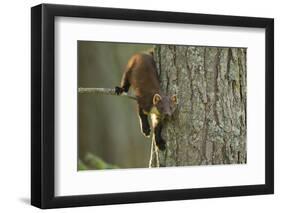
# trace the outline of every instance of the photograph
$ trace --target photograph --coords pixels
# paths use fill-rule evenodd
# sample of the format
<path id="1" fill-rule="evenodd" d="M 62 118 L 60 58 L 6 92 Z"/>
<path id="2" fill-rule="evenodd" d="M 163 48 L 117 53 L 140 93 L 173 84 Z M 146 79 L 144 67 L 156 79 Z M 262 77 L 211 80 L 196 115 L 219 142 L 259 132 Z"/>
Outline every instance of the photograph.
<path id="1" fill-rule="evenodd" d="M 78 40 L 77 45 L 77 105 L 78 135 L 77 144 L 78 152 L 77 171 L 93 170 L 166 167 L 247 164 L 247 47 L 202 46 L 170 44 L 153 44 L 109 42 Z"/>
<path id="2" fill-rule="evenodd" d="M 240 200 L 247 203 L 250 211 L 256 202 L 247 196 L 274 194 L 274 19 L 249 10 L 245 13 L 223 12 L 210 4 L 205 5 L 206 10 L 176 10 L 169 8 L 152 7 L 152 2 L 145 8 L 116 7 L 91 5 L 38 4 L 31 7 L 31 62 L 31 99 L 31 146 L 30 175 L 31 179 L 30 204 L 42 209 L 123 204 L 201 199 L 212 198 L 212 203 L 215 198 L 246 196 Z M 211 205 L 201 205 L 205 210 L 209 211 Z M 23 87 L 13 84 L 19 91 Z M 9 92 L 8 96 L 19 93 Z"/>

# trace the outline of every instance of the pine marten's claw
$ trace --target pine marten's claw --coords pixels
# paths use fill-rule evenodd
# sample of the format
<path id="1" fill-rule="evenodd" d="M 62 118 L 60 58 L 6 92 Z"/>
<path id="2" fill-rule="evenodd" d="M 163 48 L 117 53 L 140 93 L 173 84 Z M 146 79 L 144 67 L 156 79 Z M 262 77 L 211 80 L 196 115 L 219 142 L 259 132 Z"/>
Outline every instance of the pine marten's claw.
<path id="1" fill-rule="evenodd" d="M 122 94 L 123 90 L 121 87 L 116 86 L 115 89 L 115 93 L 118 95 Z"/>

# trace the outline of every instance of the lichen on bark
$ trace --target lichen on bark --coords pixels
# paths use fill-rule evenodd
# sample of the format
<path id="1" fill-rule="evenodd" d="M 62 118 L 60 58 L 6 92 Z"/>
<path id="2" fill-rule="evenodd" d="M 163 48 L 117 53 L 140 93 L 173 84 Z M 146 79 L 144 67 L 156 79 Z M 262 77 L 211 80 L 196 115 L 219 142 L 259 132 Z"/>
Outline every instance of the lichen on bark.
<path id="1" fill-rule="evenodd" d="M 246 143 L 246 48 L 238 48 L 204 47 L 164 45 L 156 45 L 154 55 L 161 83 L 162 90 L 169 95 L 176 94 L 179 101 L 177 109 L 173 115 L 171 121 L 164 123 L 162 135 L 168 145 L 165 151 L 158 151 L 159 160 L 160 166 L 166 167 L 171 166 L 203 165 L 226 164 L 245 164 L 247 159 Z M 151 156 L 151 162 L 156 162 L 156 154 Z"/>

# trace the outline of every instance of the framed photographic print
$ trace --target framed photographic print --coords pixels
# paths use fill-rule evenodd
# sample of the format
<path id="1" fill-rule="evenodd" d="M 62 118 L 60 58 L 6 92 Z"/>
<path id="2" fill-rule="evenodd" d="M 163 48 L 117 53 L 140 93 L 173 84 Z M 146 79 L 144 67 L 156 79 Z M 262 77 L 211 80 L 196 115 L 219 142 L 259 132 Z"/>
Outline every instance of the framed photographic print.
<path id="1" fill-rule="evenodd" d="M 31 59 L 32 92 L 31 187 L 31 204 L 41 208 L 51 208 L 175 200 L 249 195 L 270 194 L 274 192 L 274 20 L 269 18 L 245 17 L 107 8 L 42 4 L 31 8 Z"/>

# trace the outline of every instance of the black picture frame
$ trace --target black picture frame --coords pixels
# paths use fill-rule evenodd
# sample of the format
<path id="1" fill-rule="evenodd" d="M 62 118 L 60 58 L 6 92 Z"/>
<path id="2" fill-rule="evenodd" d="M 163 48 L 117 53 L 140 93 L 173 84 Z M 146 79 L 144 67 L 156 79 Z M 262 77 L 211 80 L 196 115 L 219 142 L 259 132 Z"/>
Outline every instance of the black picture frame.
<path id="1" fill-rule="evenodd" d="M 44 209 L 48 208 L 71 207 L 97 205 L 129 203 L 163 201 L 188 199 L 209 198 L 269 194 L 274 193 L 274 20 L 269 18 L 264 18 L 231 16 L 200 14 L 141 10 L 118 9 L 95 7 L 42 4 L 31 8 L 31 113 L 31 204 Z M 55 123 L 55 114 L 54 55 L 54 21 L 57 16 L 69 17 L 92 18 L 154 22 L 230 26 L 257 28 L 264 28 L 266 33 L 265 66 L 266 113 L 265 123 L 265 184 L 257 185 L 233 186 L 206 188 L 153 191 L 122 193 L 64 196 L 56 197 L 54 194 L 55 184 L 54 180 L 55 176 L 54 163 Z"/>

